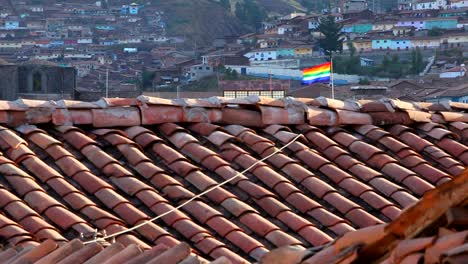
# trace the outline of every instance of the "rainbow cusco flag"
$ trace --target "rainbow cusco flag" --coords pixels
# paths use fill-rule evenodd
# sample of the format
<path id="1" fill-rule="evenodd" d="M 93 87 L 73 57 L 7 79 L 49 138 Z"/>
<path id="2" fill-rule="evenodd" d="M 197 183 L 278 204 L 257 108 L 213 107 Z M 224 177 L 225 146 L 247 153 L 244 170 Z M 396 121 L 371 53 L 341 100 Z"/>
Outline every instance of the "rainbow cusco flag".
<path id="1" fill-rule="evenodd" d="M 329 62 L 322 64 L 309 68 L 303 70 L 303 75 L 302 84 L 308 85 L 311 84 L 319 82 L 328 82 L 330 81 L 331 71 L 331 64 L 332 63 Z"/>

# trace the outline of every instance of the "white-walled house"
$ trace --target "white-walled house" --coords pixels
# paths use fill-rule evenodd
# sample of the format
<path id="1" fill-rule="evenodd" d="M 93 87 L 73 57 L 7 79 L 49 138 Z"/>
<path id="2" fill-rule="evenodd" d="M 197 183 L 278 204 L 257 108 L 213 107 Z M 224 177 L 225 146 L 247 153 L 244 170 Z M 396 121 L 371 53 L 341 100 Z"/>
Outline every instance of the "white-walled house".
<path id="1" fill-rule="evenodd" d="M 468 0 L 450 0 L 450 8 L 455 9 L 464 8 L 468 8 Z"/>
<path id="2" fill-rule="evenodd" d="M 417 3 L 413 6 L 414 8 L 414 10 L 420 10 L 439 9 L 448 9 L 447 0 L 420 0 L 416 2 Z"/>
<path id="3" fill-rule="evenodd" d="M 253 50 L 243 55 L 249 59 L 249 61 L 259 61 L 272 60 L 276 60 L 277 58 L 277 50 L 275 49 L 256 49 L 258 50 Z"/>
<path id="4" fill-rule="evenodd" d="M 214 75 L 214 72 L 213 67 L 207 64 L 199 64 L 195 65 L 192 65 L 185 74 L 188 78 L 188 81 L 197 81 L 205 77 L 206 77 Z"/>
<path id="5" fill-rule="evenodd" d="M 465 76 L 467 70 L 465 65 L 463 64 L 459 65 L 461 66 L 457 66 L 447 70 L 447 71 L 444 72 L 439 74 L 439 77 L 442 78 L 456 78 Z"/>

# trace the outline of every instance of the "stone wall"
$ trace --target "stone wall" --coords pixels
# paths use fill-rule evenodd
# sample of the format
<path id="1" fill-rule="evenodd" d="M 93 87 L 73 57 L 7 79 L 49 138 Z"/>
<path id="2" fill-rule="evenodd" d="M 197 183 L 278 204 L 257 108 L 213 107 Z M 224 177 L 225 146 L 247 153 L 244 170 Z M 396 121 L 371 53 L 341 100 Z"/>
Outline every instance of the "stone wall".
<path id="1" fill-rule="evenodd" d="M 12 100 L 16 99 L 16 93 L 18 89 L 18 67 L 14 65 L 0 65 L 0 99 Z"/>
<path id="2" fill-rule="evenodd" d="M 76 69 L 69 67 L 61 67 L 46 65 L 41 65 L 30 64 L 26 65 L 6 65 L 0 66 L 0 99 L 7 100 L 14 100 L 21 96 L 23 98 L 27 98 L 44 99 L 50 97 L 51 94 L 56 94 L 52 97 L 65 98 L 73 98 L 76 85 Z"/>

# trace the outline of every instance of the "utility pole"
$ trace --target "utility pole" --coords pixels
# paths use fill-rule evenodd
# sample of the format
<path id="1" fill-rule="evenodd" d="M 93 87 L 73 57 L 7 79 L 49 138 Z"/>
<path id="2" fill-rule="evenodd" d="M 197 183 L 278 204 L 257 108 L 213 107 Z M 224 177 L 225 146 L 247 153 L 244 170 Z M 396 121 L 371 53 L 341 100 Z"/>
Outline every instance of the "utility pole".
<path id="1" fill-rule="evenodd" d="M 109 96 L 108 92 L 109 86 L 108 88 L 109 84 L 109 71 L 107 68 L 106 73 L 106 85 L 105 94 L 105 98 L 108 98 Z"/>
<path id="2" fill-rule="evenodd" d="M 333 52 L 331 52 L 330 57 L 331 66 L 330 64 L 331 69 L 330 67 L 331 73 L 331 81 L 332 95 L 332 99 L 335 99 L 334 85 L 334 81 L 333 64 Z"/>

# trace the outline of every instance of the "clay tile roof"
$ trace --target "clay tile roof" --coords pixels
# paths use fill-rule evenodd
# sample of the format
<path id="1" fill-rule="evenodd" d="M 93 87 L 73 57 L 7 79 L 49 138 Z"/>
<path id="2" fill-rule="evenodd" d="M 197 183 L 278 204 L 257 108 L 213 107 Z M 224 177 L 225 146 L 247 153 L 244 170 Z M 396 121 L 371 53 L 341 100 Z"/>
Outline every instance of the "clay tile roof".
<path id="1" fill-rule="evenodd" d="M 389 99 L 377 101 L 343 101 L 326 98 L 290 98 L 276 99 L 254 96 L 243 98 L 169 99 L 141 96 L 137 98 L 103 98 L 95 102 L 18 100 L 12 102 L 0 101 L 0 262 L 19 263 L 251 263 L 395 263 L 415 261 L 455 263 L 467 260 L 467 210 L 468 120 L 468 104 L 451 102 L 442 104 L 409 102 Z"/>

